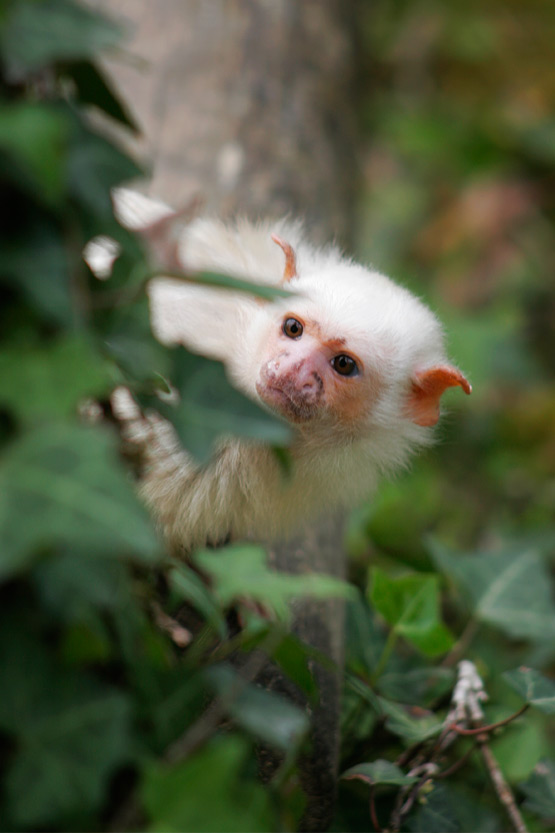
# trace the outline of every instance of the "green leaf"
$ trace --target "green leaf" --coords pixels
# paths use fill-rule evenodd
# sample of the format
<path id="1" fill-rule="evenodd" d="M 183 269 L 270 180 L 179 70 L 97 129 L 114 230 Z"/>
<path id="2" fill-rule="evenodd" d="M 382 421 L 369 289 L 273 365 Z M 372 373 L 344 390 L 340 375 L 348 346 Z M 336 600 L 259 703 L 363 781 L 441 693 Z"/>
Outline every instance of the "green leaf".
<path id="1" fill-rule="evenodd" d="M 155 339 L 151 331 L 147 297 L 142 297 L 133 303 L 112 311 L 102 320 L 96 319 L 96 326 L 102 334 L 105 348 L 131 383 L 131 387 L 136 386 L 140 389 L 148 385 L 148 390 L 152 389 L 154 379 L 158 379 L 160 374 L 168 374 L 171 356 L 171 352 Z M 157 409 L 160 400 L 153 397 L 144 401 Z"/>
<path id="2" fill-rule="evenodd" d="M 522 666 L 512 671 L 506 672 L 503 675 L 504 680 L 522 696 L 526 702 L 547 714 L 555 714 L 555 682 L 549 679 L 536 670 Z"/>
<path id="3" fill-rule="evenodd" d="M 49 218 L 32 217 L 8 239 L 1 240 L 2 272 L 14 286 L 22 288 L 35 309 L 50 321 L 69 325 L 73 318 L 67 253 L 62 240 L 60 231 Z M 36 269 L 39 262 L 41 269 Z"/>
<path id="4" fill-rule="evenodd" d="M 442 724 L 434 714 L 421 708 L 393 702 L 379 696 L 378 701 L 382 711 L 386 716 L 386 726 L 389 731 L 411 744 L 436 736 L 441 730 Z"/>
<path id="5" fill-rule="evenodd" d="M 439 604 L 439 581 L 436 575 L 410 574 L 396 578 L 392 578 L 379 568 L 375 568 L 372 573 L 372 584 L 370 598 L 375 607 L 397 634 L 407 639 L 426 655 L 433 656 L 446 652 L 452 647 L 453 637 L 440 619 Z"/>
<path id="6" fill-rule="evenodd" d="M 141 169 L 130 158 L 104 138 L 88 130 L 79 122 L 75 120 L 71 136 L 67 164 L 69 191 L 82 209 L 89 212 L 97 224 L 103 220 L 104 224 L 91 229 L 90 237 L 99 234 L 111 235 L 117 225 L 114 219 L 113 207 L 111 197 L 111 189 L 122 183 L 143 175 Z"/>
<path id="7" fill-rule="evenodd" d="M 97 809 L 103 803 L 110 778 L 116 768 L 132 758 L 130 711 L 126 698 L 111 687 L 102 684 L 83 673 L 70 672 L 55 663 L 47 653 L 44 646 L 19 627 L 14 629 L 4 628 L 0 636 L 0 683 L 2 694 L 0 705 L 0 725 L 16 742 L 15 752 L 5 779 L 5 786 L 10 818 L 19 826 L 30 828 L 58 827 L 59 819 L 68 814 Z"/>
<path id="8" fill-rule="evenodd" d="M 413 833 L 456 833 L 461 830 L 456 811 L 457 807 L 451 796 L 450 792 L 442 785 L 433 784 L 433 788 L 420 803 L 417 807 L 416 811 L 409 816 L 406 823 L 407 829 Z"/>
<path id="9" fill-rule="evenodd" d="M 206 676 L 215 691 L 224 702 L 227 712 L 236 723 L 259 739 L 283 751 L 296 749 L 308 731 L 309 723 L 307 714 L 282 696 L 247 683 L 230 666 L 220 666 L 208 670 Z"/>
<path id="10" fill-rule="evenodd" d="M 346 640 L 347 662 L 348 667 L 352 667 L 363 675 L 369 676 L 372 670 L 377 666 L 384 649 L 386 640 L 383 625 L 379 625 L 374 611 L 359 592 L 356 597 L 346 606 Z"/>
<path id="11" fill-rule="evenodd" d="M 217 550 L 206 550 L 195 553 L 194 559 L 203 572 L 209 575 L 213 583 L 215 593 L 223 607 L 227 607 L 238 600 L 251 598 L 273 610 L 279 618 L 286 620 L 290 618 L 289 603 L 293 598 L 306 597 L 324 598 L 333 597 L 347 598 L 353 594 L 353 588 L 339 580 L 327 575 L 314 573 L 299 575 L 292 575 L 274 571 L 267 566 L 267 556 L 262 548 L 254 545 L 244 544 L 232 546 Z"/>
<path id="12" fill-rule="evenodd" d="M 555 819 L 555 759 L 544 759 L 537 764 L 527 781 L 518 786 L 526 796 L 524 807 L 543 819 L 551 821 Z"/>
<path id="13" fill-rule="evenodd" d="M 176 591 L 180 598 L 184 599 L 196 609 L 216 631 L 224 639 L 227 632 L 225 620 L 221 610 L 216 604 L 212 595 L 198 574 L 185 564 L 177 564 L 168 572 L 168 578 L 171 588 Z"/>
<path id="14" fill-rule="evenodd" d="M 318 695 L 318 687 L 314 677 L 310 670 L 314 660 L 314 651 L 292 633 L 286 633 L 277 648 L 272 651 L 272 659 L 282 670 L 308 697 L 311 702 L 315 702 Z"/>
<path id="15" fill-rule="evenodd" d="M 224 435 L 246 437 L 271 444 L 284 445 L 291 440 L 291 429 L 282 421 L 271 415 L 236 390 L 229 382 L 222 364 L 188 352 L 181 346 L 174 351 L 173 371 L 169 377 L 181 396 L 179 402 L 174 406 L 151 397 L 144 403 L 155 408 L 173 424 L 184 446 L 202 463 L 211 456 L 215 442 Z"/>
<path id="16" fill-rule="evenodd" d="M 201 833 L 212 833 L 217 830 L 223 833 L 257 833 L 262 830 L 272 830 L 276 828 L 276 821 L 273 817 L 269 794 L 257 780 L 247 778 L 244 771 L 250 755 L 250 746 L 241 737 L 229 736 L 214 739 L 183 763 L 172 766 L 157 763 L 150 766 L 145 772 L 141 788 L 141 796 L 150 821 L 148 830 L 169 833 L 184 831 L 197 831 Z"/>
<path id="17" fill-rule="evenodd" d="M 0 27 L 0 45 L 9 73 L 17 77 L 38 69 L 54 61 L 92 57 L 100 50 L 116 45 L 121 39 L 121 29 L 105 17 L 79 3 L 74 3 L 69 0 L 41 0 L 37 2 L 30 0 L 20 0 L 12 4 Z"/>
<path id="18" fill-rule="evenodd" d="M 455 675 L 453 669 L 438 667 L 405 667 L 401 664 L 401 667 L 385 671 L 380 675 L 379 684 L 380 692 L 389 699 L 401 700 L 406 696 L 406 692 L 410 691 L 413 704 L 423 706 L 447 694 L 453 686 Z"/>
<path id="19" fill-rule="evenodd" d="M 485 552 L 473 554 L 453 553 L 433 539 L 429 544 L 433 558 L 439 569 L 463 588 L 470 602 L 475 617 L 499 628 L 511 637 L 545 641 L 555 638 L 555 604 L 551 596 L 551 580 L 543 560 L 535 549 L 510 548 L 499 552 Z"/>
<path id="20" fill-rule="evenodd" d="M 0 148 L 16 161 L 33 186 L 33 195 L 38 199 L 50 203 L 57 203 L 63 195 L 67 186 L 65 171 L 65 153 L 70 126 L 64 114 L 50 105 L 42 103 L 18 102 L 0 105 Z"/>
<path id="21" fill-rule="evenodd" d="M 33 571 L 32 580 L 37 589 L 37 594 L 46 608 L 59 618 L 68 621 L 84 619 L 94 611 L 114 610 L 128 603 L 131 592 L 129 577 L 123 563 L 103 557 L 92 556 L 86 552 L 80 553 L 73 549 L 40 562 Z"/>
<path id="22" fill-rule="evenodd" d="M 40 348 L 33 346 L 25 347 L 18 345 L 0 350 L 0 376 L 2 383 L 0 390 L 0 404 L 13 410 L 21 420 L 29 424 L 48 419 L 76 417 L 78 403 L 86 397 L 102 397 L 109 392 L 114 383 L 113 375 L 104 358 L 97 353 L 89 341 L 75 337 L 65 337 Z"/>
<path id="23" fill-rule="evenodd" d="M 136 497 L 122 465 L 118 459 L 114 441 L 105 429 L 65 424 L 51 424 L 24 435 L 8 447 L 0 464 L 0 575 L 7 575 L 25 567 L 39 551 L 57 544 L 67 547 L 74 546 L 111 557 L 120 550 L 142 559 L 152 560 L 158 555 L 159 545 L 145 512 Z"/>
<path id="24" fill-rule="evenodd" d="M 192 282 L 210 286 L 214 286 L 241 292 L 270 301 L 277 298 L 290 297 L 296 293 L 274 286 L 259 284 L 230 275 L 212 272 L 197 272 L 191 278 Z M 175 277 L 179 278 L 179 274 Z"/>
<path id="25" fill-rule="evenodd" d="M 93 64 L 87 61 L 79 61 L 70 64 L 63 69 L 64 74 L 70 76 L 75 84 L 79 100 L 84 103 L 94 105 L 113 118 L 133 130 L 138 130 L 126 108 L 110 87 L 103 73 Z"/>
<path id="26" fill-rule="evenodd" d="M 341 778 L 346 780 L 359 779 L 370 785 L 378 785 L 405 786 L 417 782 L 418 778 L 405 775 L 399 767 L 389 761 L 381 759 L 371 762 L 367 762 L 359 764 L 350 768 L 341 774 Z"/>

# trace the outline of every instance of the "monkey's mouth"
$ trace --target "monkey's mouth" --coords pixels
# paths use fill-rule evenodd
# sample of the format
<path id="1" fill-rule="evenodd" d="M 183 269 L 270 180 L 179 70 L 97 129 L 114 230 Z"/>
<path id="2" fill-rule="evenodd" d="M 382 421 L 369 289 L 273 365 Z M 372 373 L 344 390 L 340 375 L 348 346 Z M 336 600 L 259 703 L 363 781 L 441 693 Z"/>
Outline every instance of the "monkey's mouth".
<path id="1" fill-rule="evenodd" d="M 318 411 L 318 398 L 307 394 L 284 381 L 283 384 L 263 382 L 258 381 L 256 385 L 257 392 L 263 402 L 272 409 L 293 422 L 304 422 L 313 418 Z"/>

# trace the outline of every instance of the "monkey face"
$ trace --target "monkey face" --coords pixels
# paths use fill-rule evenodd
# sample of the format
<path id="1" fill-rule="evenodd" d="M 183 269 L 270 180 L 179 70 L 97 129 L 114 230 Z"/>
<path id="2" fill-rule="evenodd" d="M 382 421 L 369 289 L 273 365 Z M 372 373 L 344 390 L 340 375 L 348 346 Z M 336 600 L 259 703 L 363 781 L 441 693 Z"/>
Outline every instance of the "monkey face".
<path id="1" fill-rule="evenodd" d="M 307 423 L 311 421 L 324 421 L 339 422 L 345 425 L 355 422 L 363 416 L 368 406 L 368 382 L 364 365 L 360 357 L 348 349 L 344 337 L 326 338 L 319 323 L 307 316 L 302 317 L 295 313 L 285 313 L 268 342 L 256 385 L 257 393 L 264 403 L 290 421 L 296 423 Z"/>

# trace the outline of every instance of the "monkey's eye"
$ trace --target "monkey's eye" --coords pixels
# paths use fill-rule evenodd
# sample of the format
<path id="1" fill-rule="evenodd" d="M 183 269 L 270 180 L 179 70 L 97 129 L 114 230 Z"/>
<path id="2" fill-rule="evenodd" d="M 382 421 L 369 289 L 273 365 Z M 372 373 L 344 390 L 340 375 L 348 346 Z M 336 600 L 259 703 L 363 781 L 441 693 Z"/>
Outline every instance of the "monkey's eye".
<path id="1" fill-rule="evenodd" d="M 343 376 L 350 376 L 358 374 L 358 367 L 355 361 L 349 355 L 341 354 L 334 357 L 331 362 L 332 366 L 337 373 Z"/>
<path id="2" fill-rule="evenodd" d="M 300 321 L 292 317 L 285 319 L 285 320 L 282 326 L 282 330 L 284 334 L 290 338 L 295 339 L 300 338 L 303 332 L 303 326 Z"/>

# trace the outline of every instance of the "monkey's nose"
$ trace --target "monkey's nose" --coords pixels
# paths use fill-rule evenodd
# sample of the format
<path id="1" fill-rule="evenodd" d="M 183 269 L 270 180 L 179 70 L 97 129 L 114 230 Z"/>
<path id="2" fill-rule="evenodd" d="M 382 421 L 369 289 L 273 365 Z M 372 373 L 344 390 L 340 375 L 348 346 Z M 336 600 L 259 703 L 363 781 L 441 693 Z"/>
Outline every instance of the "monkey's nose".
<path id="1" fill-rule="evenodd" d="M 316 371 L 312 371 L 308 377 L 303 381 L 302 388 L 305 393 L 318 393 L 322 390 L 323 386 L 323 381 L 319 374 Z"/>

